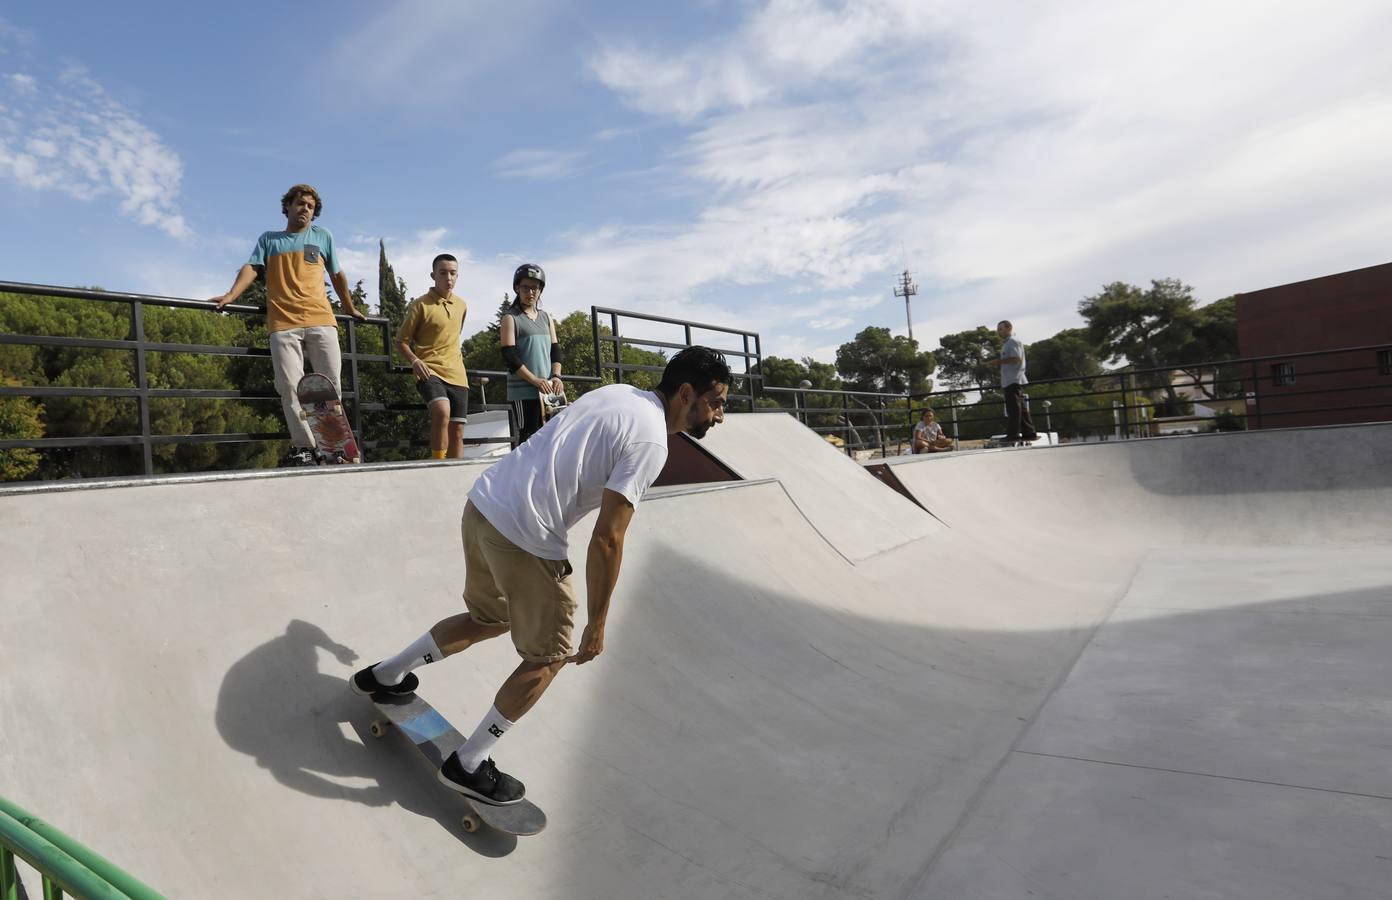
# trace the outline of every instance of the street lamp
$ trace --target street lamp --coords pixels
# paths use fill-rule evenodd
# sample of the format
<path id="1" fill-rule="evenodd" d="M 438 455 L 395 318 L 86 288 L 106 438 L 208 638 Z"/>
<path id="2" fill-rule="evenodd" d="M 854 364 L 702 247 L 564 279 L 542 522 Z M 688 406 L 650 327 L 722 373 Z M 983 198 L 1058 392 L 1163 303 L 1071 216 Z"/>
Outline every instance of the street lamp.
<path id="1" fill-rule="evenodd" d="M 1052 435 L 1053 431 L 1050 412 L 1052 404 L 1051 400 L 1045 399 L 1042 403 L 1046 416 L 1046 429 L 1051 435 L 1050 441 L 1053 441 Z"/>
<path id="2" fill-rule="evenodd" d="M 481 397 L 483 405 L 486 409 L 487 405 L 486 387 L 490 379 L 486 376 L 481 376 L 479 379 Z"/>
<path id="3" fill-rule="evenodd" d="M 805 392 L 812 387 L 812 383 L 808 379 L 803 379 L 798 383 L 799 392 L 795 397 L 795 402 L 798 402 L 800 419 L 805 426 L 807 425 L 806 407 Z"/>

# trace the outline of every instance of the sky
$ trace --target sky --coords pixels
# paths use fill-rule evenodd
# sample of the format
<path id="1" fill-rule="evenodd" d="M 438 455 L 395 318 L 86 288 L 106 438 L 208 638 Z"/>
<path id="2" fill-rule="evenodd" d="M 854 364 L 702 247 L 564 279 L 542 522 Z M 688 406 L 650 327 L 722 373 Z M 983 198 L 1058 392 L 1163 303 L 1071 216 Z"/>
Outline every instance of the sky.
<path id="1" fill-rule="evenodd" d="M 412 296 L 428 290 L 430 259 L 448 251 L 462 263 L 458 292 L 472 303 L 465 336 L 489 324 L 519 262 L 539 262 L 549 274 L 543 305 L 557 315 L 600 305 L 758 331 L 764 354 L 834 361 L 836 347 L 870 324 L 906 333 L 905 304 L 892 292 L 899 271 L 913 272 L 913 335 L 926 350 L 942 335 L 1010 318 L 1026 342 L 1081 324 L 1076 304 L 1109 282 L 1181 278 L 1203 303 L 1240 292 L 1392 261 L 1392 5 L 1383 0 L 990 2 L 986 0 L 690 0 L 686 3 L 432 0 L 340 2 L 310 10 L 269 3 L 209 4 L 6 1 L 0 4 L 0 279 L 205 299 L 225 291 L 262 231 L 284 228 L 278 198 L 294 182 L 315 184 L 350 280 L 362 280 L 375 301 L 379 239 Z"/>

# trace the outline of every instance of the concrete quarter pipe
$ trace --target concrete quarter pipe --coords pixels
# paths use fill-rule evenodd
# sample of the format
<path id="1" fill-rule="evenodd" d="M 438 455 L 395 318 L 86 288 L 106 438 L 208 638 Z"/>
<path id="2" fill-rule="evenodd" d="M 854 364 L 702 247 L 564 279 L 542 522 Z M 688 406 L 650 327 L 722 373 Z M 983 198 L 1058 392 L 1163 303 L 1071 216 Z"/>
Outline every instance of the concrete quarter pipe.
<path id="1" fill-rule="evenodd" d="M 604 657 L 561 675 L 542 703 L 499 744 L 499 763 L 522 778 L 551 821 L 545 834 L 523 841 L 459 828 L 460 803 L 441 790 L 406 741 L 368 737 L 371 706 L 347 692 L 344 677 L 458 609 L 463 575 L 457 528 L 465 492 L 485 464 L 379 467 L 59 490 L 1 490 L 0 790 L 171 896 L 638 898 L 1386 897 L 1392 880 L 1392 653 L 1392 426 L 1372 425 L 905 459 L 894 470 L 929 516 L 781 415 L 732 416 L 705 444 L 748 482 L 654 491 L 634 519 Z M 429 699 L 454 722 L 475 722 L 516 657 L 504 638 L 419 671 Z M 584 521 L 571 541 L 582 580 Z M 340 565 L 320 570 L 306 563 L 328 552 Z"/>

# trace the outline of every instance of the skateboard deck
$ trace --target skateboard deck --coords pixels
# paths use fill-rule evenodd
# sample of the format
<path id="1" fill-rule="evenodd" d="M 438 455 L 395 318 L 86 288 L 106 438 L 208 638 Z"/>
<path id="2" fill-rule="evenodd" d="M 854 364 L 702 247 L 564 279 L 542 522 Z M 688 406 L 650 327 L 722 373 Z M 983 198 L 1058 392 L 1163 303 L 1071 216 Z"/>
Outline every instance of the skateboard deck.
<path id="1" fill-rule="evenodd" d="M 567 396 L 563 393 L 557 394 L 540 394 L 542 417 L 543 424 L 562 411 L 568 406 Z"/>
<path id="2" fill-rule="evenodd" d="M 369 697 L 373 705 L 386 717 L 372 722 L 369 730 L 374 737 L 383 737 L 393 725 L 408 737 L 434 769 L 438 770 L 450 753 L 466 741 L 450 723 L 417 693 L 405 696 Z M 547 825 L 546 813 L 526 799 L 507 806 L 491 805 L 451 790 L 466 802 L 473 812 L 462 817 L 462 825 L 466 832 L 474 833 L 482 822 L 499 831 L 515 835 L 533 835 L 542 831 Z"/>
<path id="3" fill-rule="evenodd" d="M 301 378 L 296 388 L 297 397 L 302 409 L 301 415 L 306 421 L 317 442 L 316 455 L 321 463 L 361 463 L 361 455 L 337 392 L 328 378 L 320 373 L 308 373 Z"/>

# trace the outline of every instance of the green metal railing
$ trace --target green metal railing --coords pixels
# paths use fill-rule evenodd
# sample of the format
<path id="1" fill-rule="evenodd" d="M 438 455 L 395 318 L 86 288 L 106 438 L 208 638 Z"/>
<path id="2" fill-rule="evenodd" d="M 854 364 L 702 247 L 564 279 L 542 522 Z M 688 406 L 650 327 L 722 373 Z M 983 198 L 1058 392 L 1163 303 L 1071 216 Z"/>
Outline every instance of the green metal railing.
<path id="1" fill-rule="evenodd" d="M 84 900 L 163 900 L 163 896 L 94 851 L 8 800 L 0 796 L 0 900 L 20 900 L 20 886 L 15 859 L 22 859 L 41 875 L 44 900 L 58 900 L 66 894 Z"/>

